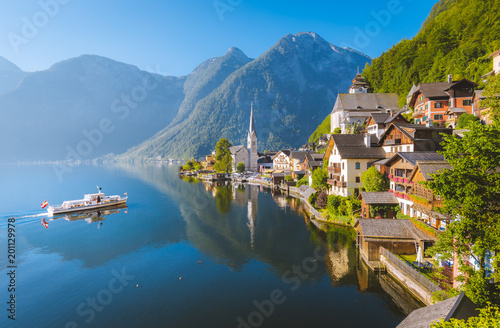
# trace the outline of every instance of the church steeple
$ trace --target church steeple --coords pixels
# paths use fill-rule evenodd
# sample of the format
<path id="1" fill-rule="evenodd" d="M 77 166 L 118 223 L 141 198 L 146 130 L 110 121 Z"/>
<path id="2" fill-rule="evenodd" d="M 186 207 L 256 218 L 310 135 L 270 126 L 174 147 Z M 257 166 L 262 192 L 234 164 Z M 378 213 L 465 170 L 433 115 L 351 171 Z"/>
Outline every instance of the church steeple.
<path id="1" fill-rule="evenodd" d="M 251 102 L 251 112 L 250 119 L 249 134 L 255 133 L 255 124 L 254 117 L 253 106 L 253 102 Z"/>
<path id="2" fill-rule="evenodd" d="M 358 68 L 356 77 L 352 80 L 352 85 L 349 89 L 349 93 L 353 94 L 354 93 L 367 93 L 369 88 L 369 84 L 365 81 L 364 77 L 360 74 L 359 70 L 359 66 Z"/>
<path id="3" fill-rule="evenodd" d="M 257 161 L 258 163 L 257 142 L 257 137 L 255 128 L 255 124 L 253 107 L 253 103 L 252 101 L 251 106 L 250 122 L 249 129 L 247 139 L 247 147 L 249 154 L 249 162 L 247 168 L 252 171 L 258 171 L 258 166 Z"/>

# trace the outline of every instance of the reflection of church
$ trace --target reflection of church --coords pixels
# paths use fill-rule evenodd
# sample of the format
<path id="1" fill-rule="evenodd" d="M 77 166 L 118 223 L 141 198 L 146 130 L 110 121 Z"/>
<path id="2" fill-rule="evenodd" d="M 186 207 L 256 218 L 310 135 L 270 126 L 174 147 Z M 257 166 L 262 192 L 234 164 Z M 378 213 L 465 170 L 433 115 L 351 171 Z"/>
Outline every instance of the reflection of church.
<path id="1" fill-rule="evenodd" d="M 253 248 L 255 240 L 255 235 L 257 223 L 258 209 L 258 203 L 259 187 L 250 185 L 241 186 L 233 185 L 233 202 L 243 206 L 247 206 L 247 226 L 249 230 L 251 246 Z"/>

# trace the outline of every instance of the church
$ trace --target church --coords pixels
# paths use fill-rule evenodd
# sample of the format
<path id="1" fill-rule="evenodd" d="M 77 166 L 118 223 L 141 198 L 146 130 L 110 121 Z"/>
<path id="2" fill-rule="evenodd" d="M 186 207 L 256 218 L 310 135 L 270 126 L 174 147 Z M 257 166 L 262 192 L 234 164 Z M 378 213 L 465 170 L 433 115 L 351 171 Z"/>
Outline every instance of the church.
<path id="1" fill-rule="evenodd" d="M 337 128 L 340 128 L 343 134 L 347 133 L 349 128 L 355 124 L 360 126 L 369 118 L 372 113 L 383 113 L 398 112 L 400 109 L 398 103 L 399 99 L 396 93 L 369 93 L 369 85 L 359 71 L 353 81 L 348 94 L 343 94 L 339 93 L 334 107 L 331 114 L 331 133 Z"/>
<path id="2" fill-rule="evenodd" d="M 230 150 L 233 161 L 233 165 L 232 166 L 233 172 L 236 172 L 236 166 L 241 162 L 245 164 L 245 169 L 248 171 L 257 171 L 258 169 L 257 137 L 255 127 L 255 123 L 253 107 L 253 103 L 251 104 L 250 123 L 249 128 L 247 136 L 247 145 L 246 149 L 243 145 L 235 146 L 231 147 Z"/>

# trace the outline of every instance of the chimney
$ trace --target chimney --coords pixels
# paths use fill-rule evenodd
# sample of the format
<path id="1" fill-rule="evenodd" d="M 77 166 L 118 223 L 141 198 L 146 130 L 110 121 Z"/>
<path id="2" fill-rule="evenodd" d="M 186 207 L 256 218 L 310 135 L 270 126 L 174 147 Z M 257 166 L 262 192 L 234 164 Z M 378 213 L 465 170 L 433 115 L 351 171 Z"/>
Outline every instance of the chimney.
<path id="1" fill-rule="evenodd" d="M 371 148 L 371 135 L 369 134 L 365 134 L 364 139 L 365 146 L 368 148 Z"/>
<path id="2" fill-rule="evenodd" d="M 453 81 L 453 76 L 454 75 L 450 74 L 448 76 L 448 83 L 452 83 Z"/>

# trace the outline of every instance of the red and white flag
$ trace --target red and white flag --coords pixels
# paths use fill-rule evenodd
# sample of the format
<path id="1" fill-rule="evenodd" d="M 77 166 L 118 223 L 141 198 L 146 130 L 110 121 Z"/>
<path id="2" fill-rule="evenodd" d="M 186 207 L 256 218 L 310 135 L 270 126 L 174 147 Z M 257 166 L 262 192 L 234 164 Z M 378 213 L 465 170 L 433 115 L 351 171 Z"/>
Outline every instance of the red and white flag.
<path id="1" fill-rule="evenodd" d="M 46 199 L 41 205 L 42 210 L 43 209 L 48 206 L 48 203 Z"/>
<path id="2" fill-rule="evenodd" d="M 42 219 L 41 222 L 43 226 L 47 229 L 49 224 L 49 223 L 44 220 L 46 219 Z"/>

